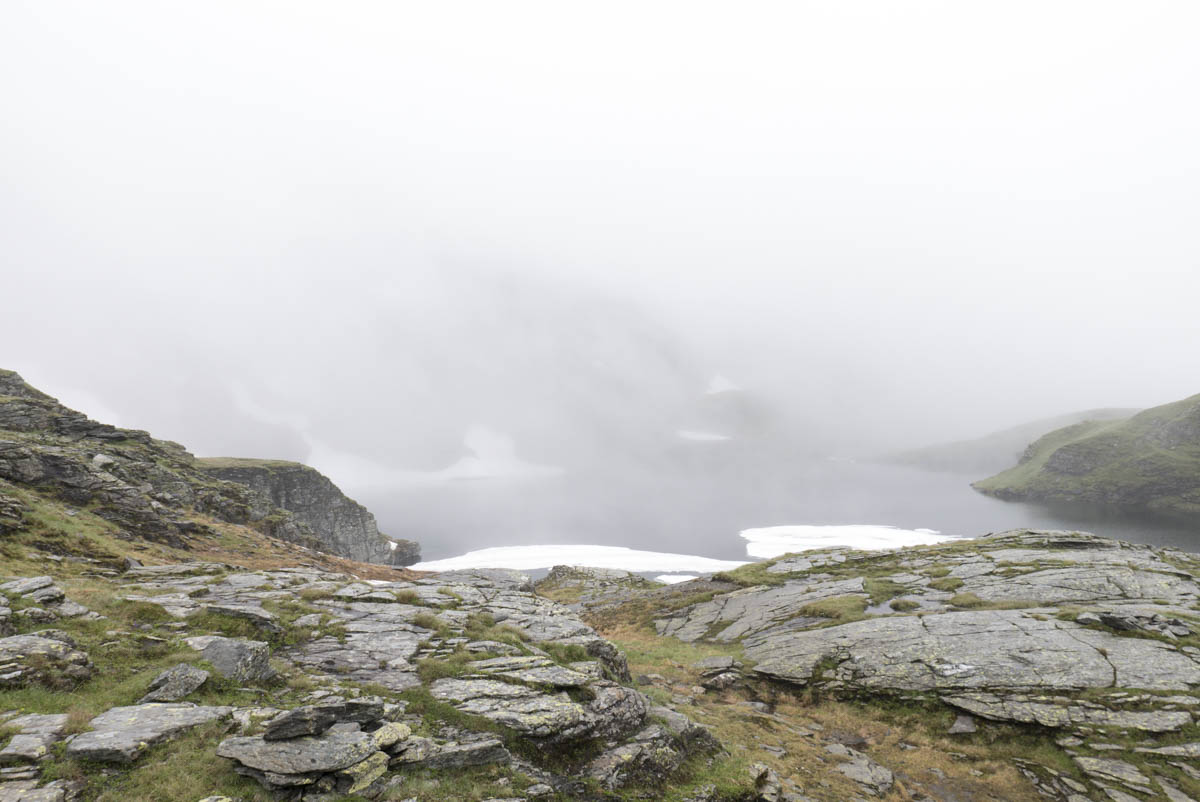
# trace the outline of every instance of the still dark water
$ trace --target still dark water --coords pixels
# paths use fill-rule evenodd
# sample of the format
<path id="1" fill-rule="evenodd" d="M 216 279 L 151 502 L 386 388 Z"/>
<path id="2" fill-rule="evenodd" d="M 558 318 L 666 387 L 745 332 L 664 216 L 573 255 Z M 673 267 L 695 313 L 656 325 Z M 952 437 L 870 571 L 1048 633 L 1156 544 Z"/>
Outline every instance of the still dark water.
<path id="1" fill-rule="evenodd" d="M 566 543 L 608 545 L 647 550 L 678 552 L 727 559 L 746 559 L 745 544 L 737 535 L 741 529 L 779 525 L 875 524 L 938 530 L 944 534 L 970 536 L 1016 528 L 1077 529 L 1126 540 L 1200 551 L 1200 521 L 1186 522 L 1117 514 L 1106 511 L 1003 502 L 978 494 L 968 484 L 975 477 L 923 471 L 915 468 L 844 461 L 817 461 L 774 470 L 740 466 L 701 470 L 614 471 L 587 475 L 576 474 L 524 483 L 483 480 L 360 495 L 358 499 L 374 511 L 385 534 L 421 541 L 425 560 L 439 559 L 486 547 Z"/>

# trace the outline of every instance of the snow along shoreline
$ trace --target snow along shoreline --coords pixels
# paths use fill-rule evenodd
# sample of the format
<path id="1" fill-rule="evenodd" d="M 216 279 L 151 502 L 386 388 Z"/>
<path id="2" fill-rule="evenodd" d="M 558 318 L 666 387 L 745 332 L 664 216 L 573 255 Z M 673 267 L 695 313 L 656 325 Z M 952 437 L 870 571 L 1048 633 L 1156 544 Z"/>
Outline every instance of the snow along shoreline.
<path id="1" fill-rule="evenodd" d="M 493 547 L 469 552 L 455 557 L 418 563 L 410 567 L 415 570 L 435 572 L 492 568 L 519 570 L 550 569 L 558 564 L 661 574 L 656 579 L 668 583 L 686 581 L 698 574 L 729 570 L 745 565 L 749 561 L 723 560 L 695 555 L 639 550 L 615 546 L 569 544 L 534 545 Z M 745 540 L 748 557 L 758 560 L 772 559 L 786 553 L 822 548 L 843 547 L 868 550 L 897 548 L 941 542 L 955 538 L 929 529 L 905 529 L 882 525 L 799 525 L 745 529 L 739 535 Z"/>

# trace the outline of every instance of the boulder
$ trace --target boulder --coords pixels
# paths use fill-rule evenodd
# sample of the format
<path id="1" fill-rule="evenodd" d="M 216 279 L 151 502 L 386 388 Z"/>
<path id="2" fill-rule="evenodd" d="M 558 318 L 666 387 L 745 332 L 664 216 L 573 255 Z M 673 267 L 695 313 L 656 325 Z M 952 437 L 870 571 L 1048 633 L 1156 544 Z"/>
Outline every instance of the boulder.
<path id="1" fill-rule="evenodd" d="M 177 702 L 200 688 L 208 680 L 209 672 L 190 665 L 181 663 L 160 673 L 149 685 L 147 694 L 138 703 L 157 702 Z"/>
<path id="2" fill-rule="evenodd" d="M 239 682 L 269 679 L 275 673 L 269 664 L 269 647 L 266 642 L 229 638 L 211 635 L 189 637 L 185 641 L 191 648 L 200 652 L 204 660 L 208 661 L 221 676 Z"/>
<path id="3" fill-rule="evenodd" d="M 267 741 L 283 740 L 310 735 L 319 735 L 327 730 L 338 720 L 336 708 L 332 706 L 320 706 L 306 705 L 282 713 L 267 723 L 262 734 L 263 739 Z"/>

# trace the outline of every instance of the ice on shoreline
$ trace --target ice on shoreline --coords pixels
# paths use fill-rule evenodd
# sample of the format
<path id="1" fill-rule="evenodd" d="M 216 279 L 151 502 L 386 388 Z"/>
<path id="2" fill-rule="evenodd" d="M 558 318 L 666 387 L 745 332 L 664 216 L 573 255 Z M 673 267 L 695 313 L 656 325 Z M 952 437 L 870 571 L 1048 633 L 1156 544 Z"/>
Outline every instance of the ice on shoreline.
<path id="1" fill-rule="evenodd" d="M 547 569 L 559 565 L 583 566 L 643 573 L 663 572 L 656 579 L 668 583 L 685 581 L 696 577 L 683 572 L 709 573 L 737 568 L 748 561 L 722 560 L 694 555 L 637 550 L 624 547 L 575 544 L 535 545 L 493 547 L 469 552 L 455 557 L 418 563 L 410 568 L 423 571 L 442 571 L 496 568 L 519 570 Z M 770 559 L 786 553 L 820 548 L 843 547 L 868 550 L 897 548 L 938 543 L 954 538 L 929 529 L 906 529 L 881 525 L 838 525 L 830 526 L 801 525 L 745 529 L 739 535 L 747 541 L 746 552 L 754 560 Z"/>
<path id="2" fill-rule="evenodd" d="M 783 554 L 821 548 L 843 547 L 864 550 L 890 549 L 916 545 L 928 545 L 956 539 L 932 529 L 905 529 L 884 525 L 794 525 L 745 529 L 739 535 L 747 541 L 747 555 L 757 559 L 772 559 Z"/>
<path id="3" fill-rule="evenodd" d="M 415 570 L 430 571 L 443 571 L 485 568 L 501 568 L 517 570 L 533 570 L 562 565 L 570 565 L 623 570 L 635 572 L 666 572 L 670 573 L 690 571 L 699 573 L 729 570 L 744 565 L 746 561 L 720 560 L 693 555 L 636 550 L 623 547 L 592 545 L 558 544 L 496 547 L 469 552 L 456 557 L 419 563 L 410 567 Z"/>

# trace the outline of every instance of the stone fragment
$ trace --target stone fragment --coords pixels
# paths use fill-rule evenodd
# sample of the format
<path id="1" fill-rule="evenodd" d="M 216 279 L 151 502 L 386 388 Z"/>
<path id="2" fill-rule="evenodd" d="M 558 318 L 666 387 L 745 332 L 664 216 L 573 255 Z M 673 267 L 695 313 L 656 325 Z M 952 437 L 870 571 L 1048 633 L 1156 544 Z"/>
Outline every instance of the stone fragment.
<path id="1" fill-rule="evenodd" d="M 149 685 L 147 694 L 138 703 L 157 702 L 177 702 L 200 688 L 207 680 L 209 676 L 208 672 L 188 664 L 181 663 L 160 673 Z"/>
<path id="2" fill-rule="evenodd" d="M 774 770 L 762 763 L 755 763 L 749 769 L 754 791 L 756 795 L 756 802 L 780 802 L 783 791 L 779 776 Z"/>
<path id="3" fill-rule="evenodd" d="M 834 743 L 825 747 L 826 752 L 846 760 L 836 767 L 839 772 L 859 784 L 866 793 L 875 796 L 883 796 L 890 790 L 894 782 L 893 773 L 864 754 L 841 744 Z"/>
<path id="4" fill-rule="evenodd" d="M 970 734 L 977 732 L 977 726 L 974 719 L 970 715 L 959 714 L 947 732 L 952 735 L 957 734 Z"/>
<path id="5" fill-rule="evenodd" d="M 1094 779 L 1104 782 L 1112 782 L 1145 792 L 1150 790 L 1150 780 L 1135 765 L 1116 759 L 1091 757 L 1078 755 L 1073 757 L 1074 761 L 1085 774 Z"/>
<path id="6" fill-rule="evenodd" d="M 327 730 L 337 721 L 336 708 L 332 706 L 321 706 L 306 705 L 282 713 L 267 723 L 261 737 L 267 741 L 277 741 L 309 735 L 319 735 Z"/>

